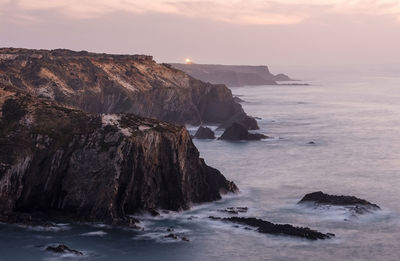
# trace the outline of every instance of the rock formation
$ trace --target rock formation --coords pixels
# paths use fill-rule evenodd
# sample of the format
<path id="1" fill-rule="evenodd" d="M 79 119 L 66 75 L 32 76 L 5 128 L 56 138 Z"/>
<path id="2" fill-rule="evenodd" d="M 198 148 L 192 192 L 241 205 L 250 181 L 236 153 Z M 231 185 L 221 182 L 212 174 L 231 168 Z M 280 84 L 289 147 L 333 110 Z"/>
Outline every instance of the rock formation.
<path id="1" fill-rule="evenodd" d="M 285 235 L 299 237 L 309 239 L 309 240 L 328 239 L 335 236 L 334 234 L 330 233 L 325 234 L 309 228 L 305 227 L 296 227 L 289 224 L 275 224 L 264 220 L 251 217 L 233 217 L 225 218 L 213 217 L 209 217 L 214 220 L 218 220 L 235 223 L 239 224 L 246 225 L 256 228 L 258 232 L 268 234 L 281 235 Z"/>
<path id="2" fill-rule="evenodd" d="M 215 139 L 215 134 L 210 128 L 206 127 L 200 126 L 193 138 L 198 139 Z"/>
<path id="3" fill-rule="evenodd" d="M 234 101 L 231 91 L 224 85 L 215 85 L 198 80 L 166 64 L 157 64 L 151 56 L 139 55 L 119 55 L 97 54 L 85 52 L 76 52 L 68 50 L 38 50 L 3 48 L 0 52 L 0 82 L 11 84 L 20 90 L 42 97 L 57 101 L 61 105 L 75 108 L 92 113 L 131 113 L 146 117 L 155 118 L 174 123 L 198 125 L 202 123 L 221 124 L 233 118 L 243 120 L 242 124 L 249 129 L 258 129 L 257 122 L 252 118 L 246 115 L 240 104 Z"/>
<path id="4" fill-rule="evenodd" d="M 60 106 L 51 100 L 39 98 L 23 92 L 16 92 L 11 85 L 0 89 L 0 215 L 2 221 L 11 222 L 27 221 L 37 217 L 52 218 L 66 218 L 73 221 L 92 221 L 116 224 L 130 224 L 135 221 L 126 216 L 142 209 L 157 209 L 180 210 L 189 208 L 191 204 L 216 200 L 221 198 L 220 193 L 233 192 L 237 190 L 235 184 L 226 180 L 219 171 L 206 165 L 193 144 L 185 127 L 153 119 L 148 119 L 129 114 L 92 114 Z"/>
<path id="5" fill-rule="evenodd" d="M 243 126 L 241 124 L 234 122 L 230 127 L 225 130 L 221 137 L 218 138 L 221 140 L 229 140 L 233 141 L 246 140 L 259 140 L 263 139 L 268 138 L 268 137 L 262 134 L 257 133 L 253 134 L 254 133 L 249 133 L 247 129 Z"/>
<path id="6" fill-rule="evenodd" d="M 61 244 L 53 246 L 49 246 L 45 249 L 48 251 L 53 252 L 59 254 L 73 254 L 79 256 L 83 256 L 83 253 L 77 250 L 72 249 L 65 245 Z"/>
<path id="7" fill-rule="evenodd" d="M 347 207 L 352 214 L 362 214 L 370 212 L 374 210 L 379 210 L 380 208 L 379 206 L 370 202 L 366 200 L 362 199 L 352 196 L 346 196 L 340 195 L 342 196 L 332 195 L 326 194 L 320 191 L 316 192 L 310 193 L 304 196 L 298 203 L 301 204 L 311 203 L 317 206 L 323 205 L 338 206 L 343 206 Z"/>
<path id="8" fill-rule="evenodd" d="M 203 81 L 215 84 L 224 84 L 230 87 L 235 87 L 259 85 L 276 85 L 278 81 L 292 81 L 288 76 L 283 74 L 273 75 L 269 70 L 267 66 L 255 66 L 233 65 L 222 65 L 200 64 L 185 64 L 173 63 L 172 66 L 187 73 L 193 77 Z"/>

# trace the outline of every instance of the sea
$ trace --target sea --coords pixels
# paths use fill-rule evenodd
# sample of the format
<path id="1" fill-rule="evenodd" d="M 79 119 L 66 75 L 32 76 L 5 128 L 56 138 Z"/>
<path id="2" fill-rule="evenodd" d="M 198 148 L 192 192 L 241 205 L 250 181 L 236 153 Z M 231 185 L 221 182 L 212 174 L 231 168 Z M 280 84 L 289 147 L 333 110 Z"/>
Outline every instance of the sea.
<path id="1" fill-rule="evenodd" d="M 217 140 L 193 140 L 207 164 L 220 170 L 229 180 L 233 180 L 241 191 L 237 194 L 224 195 L 221 201 L 193 206 L 190 210 L 177 213 L 160 210 L 161 216 L 155 217 L 144 215 L 140 216 L 142 230 L 136 230 L 112 227 L 102 224 L 57 224 L 52 227 L 25 227 L 14 225 L 0 224 L 0 260 L 68 260 L 211 261 L 305 260 L 400 261 L 400 65 L 347 65 L 343 66 L 276 66 L 274 70 L 287 73 L 292 77 L 310 85 L 250 86 L 231 88 L 233 94 L 245 101 L 241 104 L 248 114 L 257 117 L 260 130 L 255 131 L 271 137 L 261 141 L 247 141 L 233 142 Z M 210 219 L 209 216 L 226 217 L 230 214 L 220 211 L 230 207 L 247 207 L 249 211 L 235 215 L 260 218 L 274 223 L 304 226 L 326 233 L 335 233 L 335 238 L 315 241 L 279 235 L 262 234 L 247 227 Z M 316 191 L 339 195 L 353 195 L 367 200 L 380 206 L 381 210 L 361 215 L 352 215 L 345 207 L 319 207 L 297 204 L 305 194 Z M 56 254 L 45 251 L 46 246 L 63 244 L 84 253 L 83 257 L 72 254 Z M 172 232 L 178 236 L 178 240 L 165 237 Z M 211 126 L 219 137 L 223 133 L 215 126 Z M 187 126 L 193 135 L 197 127 Z M 190 241 L 182 241 L 184 236 Z"/>

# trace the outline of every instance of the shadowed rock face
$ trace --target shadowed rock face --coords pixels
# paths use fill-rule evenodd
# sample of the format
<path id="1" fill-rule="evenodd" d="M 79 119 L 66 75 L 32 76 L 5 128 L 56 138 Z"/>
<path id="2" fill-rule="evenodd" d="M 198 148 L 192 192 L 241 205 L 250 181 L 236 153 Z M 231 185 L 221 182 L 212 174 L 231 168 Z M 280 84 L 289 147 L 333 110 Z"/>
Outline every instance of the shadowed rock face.
<path id="1" fill-rule="evenodd" d="M 231 91 L 224 85 L 215 85 L 203 82 L 165 64 L 157 64 L 151 56 L 139 55 L 117 55 L 97 54 L 85 52 L 75 52 L 67 50 L 37 50 L 2 48 L 0 52 L 0 82 L 13 85 L 20 90 L 42 97 L 57 101 L 61 105 L 76 108 L 92 113 L 131 113 L 146 117 L 155 118 L 175 123 L 198 125 L 202 123 L 222 124 L 234 117 L 243 120 L 242 124 L 249 129 L 258 129 L 257 122 L 246 114 L 239 103 L 233 99 Z"/>
<path id="2" fill-rule="evenodd" d="M 298 203 L 301 204 L 312 203 L 318 206 L 320 205 L 343 206 L 349 210 L 352 215 L 363 214 L 368 213 L 375 210 L 379 210 L 380 208 L 379 206 L 370 202 L 369 201 L 352 196 L 346 196 L 340 195 L 342 196 L 332 195 L 326 194 L 320 191 L 317 192 L 309 193 L 302 198 Z"/>
<path id="3" fill-rule="evenodd" d="M 226 218 L 210 217 L 211 219 L 218 220 L 235 223 L 239 224 L 246 225 L 257 228 L 257 231 L 261 233 L 279 235 L 283 235 L 292 236 L 309 239 L 309 240 L 328 239 L 336 235 L 329 233 L 325 234 L 317 231 L 316 230 L 312 230 L 306 227 L 297 227 L 287 224 L 276 224 L 260 219 L 249 217 L 232 217 Z"/>
<path id="4" fill-rule="evenodd" d="M 246 140 L 260 140 L 268 137 L 262 134 L 257 133 L 255 134 L 249 133 L 247 129 L 245 127 L 238 123 L 233 123 L 230 127 L 225 130 L 225 131 L 219 139 L 222 140 L 229 140 L 233 141 Z"/>
<path id="5" fill-rule="evenodd" d="M 193 144 L 187 130 L 183 127 L 156 120 L 125 114 L 101 115 L 92 115 L 81 111 L 58 106 L 52 101 L 0 88 L 0 215 L 18 221 L 17 213 L 39 213 L 46 218 L 59 217 L 66 217 L 72 220 L 118 223 L 128 215 L 142 209 L 153 209 L 160 208 L 172 210 L 188 209 L 191 204 L 216 200 L 221 198 L 220 193 L 233 192 L 237 190 L 235 184 L 226 180 L 219 171 L 206 165 Z"/>
<path id="6" fill-rule="evenodd" d="M 215 135 L 213 131 L 210 128 L 206 127 L 200 126 L 195 135 L 194 134 L 194 138 L 199 139 L 215 139 Z"/>

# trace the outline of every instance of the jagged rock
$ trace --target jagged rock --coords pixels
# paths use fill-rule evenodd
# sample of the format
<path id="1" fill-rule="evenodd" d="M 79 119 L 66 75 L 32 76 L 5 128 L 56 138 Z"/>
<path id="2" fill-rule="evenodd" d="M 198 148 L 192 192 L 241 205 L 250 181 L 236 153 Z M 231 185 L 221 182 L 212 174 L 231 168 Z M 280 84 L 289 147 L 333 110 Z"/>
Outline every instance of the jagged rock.
<path id="1" fill-rule="evenodd" d="M 366 200 L 362 199 L 352 196 L 346 196 L 340 195 L 342 196 L 332 195 L 326 194 L 321 191 L 310 193 L 302 198 L 298 203 L 300 204 L 309 203 L 313 203 L 318 206 L 320 205 L 343 206 L 347 207 L 353 214 L 361 214 L 368 213 L 375 210 L 379 210 L 380 208 L 379 206 L 370 202 Z"/>
<path id="2" fill-rule="evenodd" d="M 214 220 L 218 220 L 240 224 L 249 226 L 257 228 L 257 231 L 261 233 L 279 235 L 285 235 L 299 237 L 308 239 L 312 240 L 323 239 L 328 239 L 336 235 L 329 233 L 325 234 L 309 228 L 305 227 L 295 227 L 291 225 L 287 224 L 275 224 L 264 220 L 251 217 L 236 217 L 222 218 L 210 216 L 209 218 Z"/>
<path id="3" fill-rule="evenodd" d="M 189 238 L 188 238 L 184 236 L 184 237 L 181 238 L 183 242 L 184 241 L 189 242 L 190 241 Z"/>
<path id="4" fill-rule="evenodd" d="M 187 209 L 194 203 L 208 202 L 220 199 L 221 193 L 232 192 L 238 190 L 233 182 L 229 182 L 219 171 L 206 165 L 184 127 L 160 121 L 127 114 L 95 115 L 59 106 L 52 101 L 0 88 L 0 216 L 11 221 L 16 217 L 14 223 L 35 218 L 39 212 L 44 219 L 66 219 L 74 221 L 100 222 L 135 227 L 136 220 L 127 216 L 140 210 L 157 209 L 178 210 Z M 26 213 L 26 219 L 19 218 L 18 213 Z"/>
<path id="5" fill-rule="evenodd" d="M 193 138 L 198 139 L 215 139 L 215 134 L 210 128 L 206 127 L 200 126 Z"/>
<path id="6" fill-rule="evenodd" d="M 263 139 L 268 138 L 268 137 L 262 134 L 256 133 L 257 134 L 249 133 L 248 131 L 244 126 L 238 123 L 233 123 L 230 127 L 225 130 L 225 131 L 219 139 L 222 140 L 229 140 L 233 141 L 246 140 L 259 140 Z"/>
<path id="7" fill-rule="evenodd" d="M 80 256 L 84 255 L 83 254 L 82 252 L 72 249 L 65 245 L 61 244 L 53 246 L 49 246 L 45 249 L 48 251 L 61 254 L 67 253 L 74 254 Z"/>
<path id="8" fill-rule="evenodd" d="M 156 63 L 151 56 L 139 55 L 117 55 L 99 54 L 58 49 L 53 51 L 5 48 L 0 49 L 0 81 L 12 85 L 22 91 L 57 101 L 61 105 L 77 108 L 92 113 L 131 113 L 146 117 L 155 118 L 176 123 L 198 125 L 202 123 L 222 124 L 233 117 L 247 119 L 251 119 L 243 110 L 240 104 L 234 101 L 231 91 L 224 85 L 215 85 L 198 80 L 170 66 Z M 257 123 L 249 120 L 252 125 L 247 127 L 251 129 L 258 128 Z"/>

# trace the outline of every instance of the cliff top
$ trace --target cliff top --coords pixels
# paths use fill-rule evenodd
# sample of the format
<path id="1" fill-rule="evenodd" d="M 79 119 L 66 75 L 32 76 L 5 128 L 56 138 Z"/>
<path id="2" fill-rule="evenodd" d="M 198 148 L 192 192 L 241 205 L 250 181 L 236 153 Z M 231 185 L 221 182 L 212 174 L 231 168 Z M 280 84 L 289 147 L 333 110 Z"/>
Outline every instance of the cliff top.
<path id="1" fill-rule="evenodd" d="M 153 57 L 148 55 L 134 54 L 136 55 L 114 54 L 96 53 L 85 51 L 74 51 L 66 49 L 55 49 L 51 50 L 37 49 L 13 48 L 0 48 L 0 60 L 13 60 L 21 56 L 27 58 L 40 59 L 44 57 L 56 59 L 59 58 L 84 58 L 109 59 L 129 59 L 139 61 L 150 61 L 154 62 Z"/>

